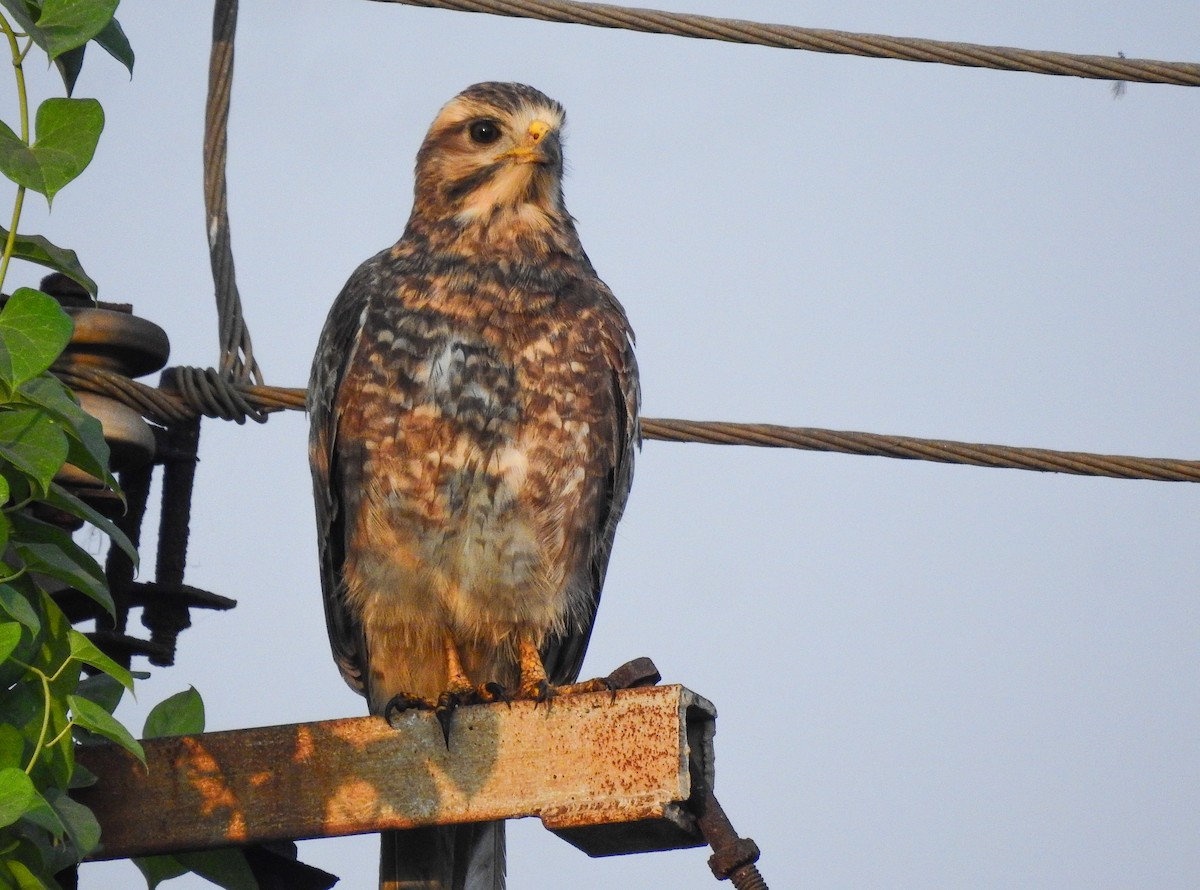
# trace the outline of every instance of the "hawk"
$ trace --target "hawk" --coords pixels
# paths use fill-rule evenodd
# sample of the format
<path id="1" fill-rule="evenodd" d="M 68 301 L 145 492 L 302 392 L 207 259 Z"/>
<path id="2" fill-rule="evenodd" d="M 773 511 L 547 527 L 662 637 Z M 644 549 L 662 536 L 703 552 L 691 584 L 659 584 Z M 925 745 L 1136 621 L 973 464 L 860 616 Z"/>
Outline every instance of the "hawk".
<path id="1" fill-rule="evenodd" d="M 512 697 L 544 700 L 578 675 L 597 609 L 614 534 L 629 493 L 638 434 L 639 389 L 632 331 L 623 308 L 593 269 L 562 199 L 564 108 L 538 90 L 518 83 L 481 83 L 470 87 L 442 107 L 417 154 L 413 211 L 400 241 L 360 265 L 335 301 L 320 337 L 309 388 L 310 446 L 325 613 L 333 655 L 348 685 L 366 697 L 372 714 L 386 714 L 390 705 L 434 707 L 445 720 L 458 703 Z M 388 833 L 384 838 L 380 887 L 491 888 L 503 886 L 503 823 Z"/>

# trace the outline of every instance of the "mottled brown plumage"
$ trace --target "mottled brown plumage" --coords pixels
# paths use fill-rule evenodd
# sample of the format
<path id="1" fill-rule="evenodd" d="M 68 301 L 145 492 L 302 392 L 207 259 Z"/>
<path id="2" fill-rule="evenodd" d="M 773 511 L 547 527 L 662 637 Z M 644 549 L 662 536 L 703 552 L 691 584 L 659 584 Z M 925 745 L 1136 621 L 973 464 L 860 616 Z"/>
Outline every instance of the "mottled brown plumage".
<path id="1" fill-rule="evenodd" d="M 418 154 L 414 208 L 402 239 L 358 268 L 334 303 L 319 343 L 310 386 L 311 452 L 326 617 L 334 656 L 348 683 L 366 696 L 374 714 L 398 694 L 434 701 L 442 692 L 499 683 L 514 694 L 544 695 L 535 671 L 520 671 L 521 657 L 540 650 L 551 684 L 569 683 L 578 673 L 597 607 L 614 533 L 629 490 L 637 435 L 638 385 L 629 324 L 619 303 L 595 274 L 562 201 L 561 106 L 527 85 L 490 83 L 472 86 L 441 109 Z"/>

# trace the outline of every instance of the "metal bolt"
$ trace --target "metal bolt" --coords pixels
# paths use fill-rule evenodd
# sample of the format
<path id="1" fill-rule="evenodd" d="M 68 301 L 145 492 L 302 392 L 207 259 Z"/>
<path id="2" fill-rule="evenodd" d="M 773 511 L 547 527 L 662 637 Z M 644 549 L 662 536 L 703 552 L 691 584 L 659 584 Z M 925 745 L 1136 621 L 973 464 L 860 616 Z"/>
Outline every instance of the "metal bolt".
<path id="1" fill-rule="evenodd" d="M 760 850 L 753 840 L 739 836 L 721 807 L 707 781 L 692 774 L 697 785 L 694 801 L 697 822 L 702 834 L 714 851 L 709 860 L 709 866 L 717 880 L 729 880 L 737 890 L 769 890 L 755 863 L 760 855 Z"/>

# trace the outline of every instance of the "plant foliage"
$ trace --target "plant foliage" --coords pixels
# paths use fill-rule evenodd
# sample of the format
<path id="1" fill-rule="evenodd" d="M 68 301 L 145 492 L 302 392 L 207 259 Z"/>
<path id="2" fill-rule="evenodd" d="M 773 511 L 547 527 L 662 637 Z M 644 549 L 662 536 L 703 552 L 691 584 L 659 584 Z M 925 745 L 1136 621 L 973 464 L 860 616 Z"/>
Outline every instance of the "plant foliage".
<path id="1" fill-rule="evenodd" d="M 131 673 L 99 650 L 85 635 L 72 627 L 50 592 L 63 585 L 83 592 L 111 613 L 114 606 L 103 571 L 94 558 L 48 517 L 71 517 L 94 525 L 136 560 L 132 546 L 116 526 L 54 480 L 65 464 L 71 463 L 116 488 L 99 422 L 82 410 L 73 394 L 47 371 L 71 338 L 72 321 L 51 296 L 21 287 L 0 308 L 0 888 L 58 888 L 54 875 L 80 862 L 99 842 L 100 828 L 92 812 L 69 797 L 69 790 L 94 780 L 74 762 L 77 745 L 98 736 L 119 745 L 144 761 L 141 746 L 112 714 L 125 690 L 133 688 Z M 10 226 L 0 230 L 0 288 L 14 256 L 63 273 L 95 295 L 96 287 L 73 253 L 38 235 L 17 234 L 25 192 L 32 190 L 49 201 L 89 165 L 103 128 L 104 114 L 96 99 L 71 98 L 88 43 L 95 42 L 132 71 L 133 54 L 114 15 L 118 0 L 0 0 L 0 29 L 9 48 L 16 82 L 18 117 L 12 126 L 0 121 L 0 172 L 17 186 Z M 60 71 L 68 97 L 44 100 L 31 117 L 22 69 L 27 53 L 36 45 Z"/>
<path id="2" fill-rule="evenodd" d="M 99 421 L 84 412 L 73 393 L 47 371 L 71 338 L 73 322 L 52 297 L 35 289 L 19 288 L 0 307 L 0 890 L 60 890 L 56 875 L 79 864 L 100 842 L 100 826 L 91 811 L 71 798 L 68 792 L 96 780 L 74 761 L 77 746 L 103 740 L 117 744 L 145 763 L 142 746 L 112 714 L 134 678 L 69 623 L 50 591 L 65 586 L 85 594 L 112 615 L 115 609 L 103 570 L 94 558 L 48 517 L 72 517 L 95 526 L 136 562 L 138 556 L 126 536 L 109 520 L 54 480 L 66 464 L 74 465 L 118 491 Z M 74 253 L 39 235 L 18 232 L 24 196 L 30 190 L 50 201 L 90 164 L 103 129 L 104 115 L 99 101 L 72 96 L 88 45 L 96 44 L 132 72 L 134 54 L 114 14 L 120 0 L 0 0 L 0 31 L 10 50 L 19 115 L 12 125 L 0 120 L 0 173 L 16 186 L 11 223 L 0 227 L 0 289 L 14 257 L 66 275 L 95 297 L 98 289 Z M 137 859 L 150 889 L 190 870 L 230 890 L 253 890 L 257 885 L 242 851 L 233 849 Z M 203 731 L 203 702 L 193 689 L 164 700 L 151 712 L 142 735 L 147 738 Z M 44 100 L 31 115 L 24 76 L 24 59 L 37 46 L 60 73 L 67 96 Z"/>
<path id="3" fill-rule="evenodd" d="M 112 612 L 112 600 L 100 565 L 62 529 L 36 515 L 43 508 L 91 522 L 136 559 L 128 539 L 110 522 L 53 480 L 70 457 L 112 484 L 107 450 L 96 420 L 81 410 L 70 391 L 45 371 L 70 337 L 71 320 L 51 297 L 31 289 L 19 289 L 0 311 L 0 542 L 4 545 L 0 568 L 0 826 L 0 887 L 55 888 L 54 874 L 82 860 L 99 842 L 99 826 L 90 811 L 70 798 L 67 791 L 85 779 L 74 763 L 78 737 L 85 732 L 105 737 L 142 758 L 141 746 L 112 715 L 123 689 L 132 689 L 132 676 L 71 625 L 47 590 L 63 584 L 85 593 Z M 85 680 L 83 667 L 100 673 Z"/>

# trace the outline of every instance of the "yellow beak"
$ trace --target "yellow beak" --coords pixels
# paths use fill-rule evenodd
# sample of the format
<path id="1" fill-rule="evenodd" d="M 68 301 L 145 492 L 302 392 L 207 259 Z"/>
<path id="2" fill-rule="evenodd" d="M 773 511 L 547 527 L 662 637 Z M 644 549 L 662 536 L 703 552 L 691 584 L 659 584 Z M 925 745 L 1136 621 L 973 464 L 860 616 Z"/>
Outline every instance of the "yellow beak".
<path id="1" fill-rule="evenodd" d="M 549 163 L 551 159 L 549 153 L 541 147 L 542 140 L 552 131 L 552 127 L 547 123 L 539 119 L 532 122 L 529 126 L 523 144 L 499 155 L 496 160 L 511 159 L 518 163 L 539 164 Z"/>

